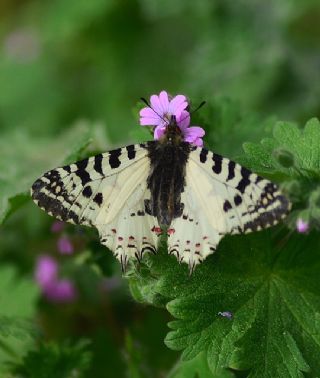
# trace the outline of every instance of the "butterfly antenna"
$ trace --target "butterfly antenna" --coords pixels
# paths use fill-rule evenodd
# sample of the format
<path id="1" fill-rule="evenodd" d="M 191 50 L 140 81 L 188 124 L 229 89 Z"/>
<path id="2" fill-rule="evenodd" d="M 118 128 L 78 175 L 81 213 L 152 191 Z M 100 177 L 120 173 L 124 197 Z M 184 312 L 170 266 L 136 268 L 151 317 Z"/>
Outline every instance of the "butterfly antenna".
<path id="1" fill-rule="evenodd" d="M 206 104 L 206 101 L 202 101 L 198 106 L 197 108 L 193 110 L 190 114 L 192 114 L 199 110 L 201 108 Z"/>
<path id="2" fill-rule="evenodd" d="M 140 100 L 149 107 L 151 108 L 150 104 L 149 103 L 145 98 L 141 97 Z"/>
<path id="3" fill-rule="evenodd" d="M 196 112 L 202 107 L 206 104 L 206 101 L 202 101 L 197 107 L 198 108 L 196 108 L 189 113 L 189 114 L 179 121 L 180 122 L 184 121 L 187 117 L 191 116 L 192 114 Z"/>
<path id="4" fill-rule="evenodd" d="M 167 120 L 157 112 L 155 110 L 150 104 L 144 97 L 141 97 L 140 100 L 148 107 L 153 110 L 153 112 L 159 116 L 165 123 L 168 123 L 168 120 Z"/>

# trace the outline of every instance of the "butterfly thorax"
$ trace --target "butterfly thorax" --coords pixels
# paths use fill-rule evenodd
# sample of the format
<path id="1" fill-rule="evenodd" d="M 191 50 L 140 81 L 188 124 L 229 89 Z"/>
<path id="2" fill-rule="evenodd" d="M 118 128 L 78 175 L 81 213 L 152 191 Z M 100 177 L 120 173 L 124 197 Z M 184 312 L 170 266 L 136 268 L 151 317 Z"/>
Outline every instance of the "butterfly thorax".
<path id="1" fill-rule="evenodd" d="M 191 144 L 181 141 L 181 132 L 177 133 L 173 125 L 169 125 L 163 139 L 159 141 L 149 142 L 147 146 L 150 160 L 150 171 L 147 182 L 151 195 L 149 200 L 145 200 L 145 211 L 149 214 L 155 216 L 161 226 L 169 226 L 173 219 L 181 216 L 183 211 L 184 205 L 181 201 L 181 194 L 184 190 L 185 180 L 186 165 L 191 149 Z"/>

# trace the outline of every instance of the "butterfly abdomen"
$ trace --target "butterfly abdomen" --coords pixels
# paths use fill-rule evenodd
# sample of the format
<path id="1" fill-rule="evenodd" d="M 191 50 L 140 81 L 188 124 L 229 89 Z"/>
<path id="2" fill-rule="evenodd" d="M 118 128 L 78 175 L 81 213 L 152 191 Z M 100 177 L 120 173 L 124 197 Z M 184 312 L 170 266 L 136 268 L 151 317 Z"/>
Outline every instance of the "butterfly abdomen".
<path id="1" fill-rule="evenodd" d="M 181 201 L 181 194 L 184 190 L 185 182 L 186 163 L 187 163 L 190 151 L 190 144 L 182 142 L 178 145 L 167 144 L 158 142 L 154 142 L 147 145 L 148 154 L 150 161 L 150 173 L 148 177 L 147 184 L 151 194 L 151 198 L 145 201 L 145 209 L 147 213 L 157 218 L 160 225 L 169 226 L 173 219 L 182 215 L 184 205 Z"/>

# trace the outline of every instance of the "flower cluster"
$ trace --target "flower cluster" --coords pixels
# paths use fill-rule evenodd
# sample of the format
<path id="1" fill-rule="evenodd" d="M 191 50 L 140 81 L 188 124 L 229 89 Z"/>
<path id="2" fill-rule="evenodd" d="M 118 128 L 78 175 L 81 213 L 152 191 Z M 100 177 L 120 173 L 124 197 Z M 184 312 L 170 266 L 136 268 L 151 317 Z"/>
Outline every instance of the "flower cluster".
<path id="1" fill-rule="evenodd" d="M 41 289 L 42 293 L 46 299 L 52 302 L 65 303 L 74 301 L 77 295 L 75 287 L 72 281 L 68 279 L 63 279 L 59 277 L 59 266 L 57 261 L 52 257 L 46 254 L 42 254 L 38 258 L 35 269 L 35 279 Z M 58 236 L 57 245 L 57 249 L 60 254 L 72 254 L 74 250 L 72 242 L 66 234 L 63 234 Z M 51 227 L 51 233 L 59 234 L 63 232 L 65 227 L 65 222 L 55 221 Z"/>
<path id="2" fill-rule="evenodd" d="M 68 279 L 62 279 L 58 277 L 58 264 L 55 259 L 48 255 L 40 255 L 37 261 L 35 272 L 35 278 L 41 289 L 44 296 L 50 301 L 63 303 L 70 302 L 74 300 L 76 296 L 76 291 L 73 282 Z"/>
<path id="3" fill-rule="evenodd" d="M 188 106 L 187 98 L 183 95 L 178 95 L 172 98 L 168 94 L 166 91 L 161 91 L 159 95 L 152 95 L 150 98 L 150 106 L 141 109 L 140 114 L 140 125 L 145 126 L 154 126 L 154 138 L 157 140 L 161 138 L 165 133 L 167 127 L 170 123 L 172 117 L 175 117 L 177 124 L 181 131 L 184 141 L 202 147 L 203 143 L 202 137 L 205 135 L 205 131 L 201 127 L 195 126 L 190 126 L 190 114 L 186 109 Z"/>

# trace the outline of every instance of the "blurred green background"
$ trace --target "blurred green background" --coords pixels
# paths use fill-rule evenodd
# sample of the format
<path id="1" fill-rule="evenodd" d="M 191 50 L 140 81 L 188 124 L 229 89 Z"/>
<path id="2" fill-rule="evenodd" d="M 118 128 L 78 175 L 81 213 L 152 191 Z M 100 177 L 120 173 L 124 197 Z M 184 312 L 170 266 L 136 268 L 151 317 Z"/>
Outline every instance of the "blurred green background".
<path id="1" fill-rule="evenodd" d="M 60 236 L 50 231 L 53 220 L 36 208 L 24 194 L 37 176 L 60 163 L 149 137 L 138 126 L 137 103 L 140 97 L 147 97 L 164 89 L 173 94 L 184 93 L 195 103 L 207 99 L 209 106 L 200 111 L 206 119 L 207 145 L 219 152 L 233 156 L 240 154 L 242 142 L 259 140 L 268 130 L 268 120 L 277 118 L 304 123 L 311 116 L 320 116 L 320 1 L 283 0 L 279 1 L 183 0 L 67 0 L 44 1 L 1 0 L 0 5 L 0 170 L 1 219 L 5 221 L 0 230 L 0 285 L 9 295 L 0 295 L 0 321 L 10 329 L 6 335 L 0 333 L 0 372 L 5 376 L 20 366 L 32 366 L 32 361 L 21 362 L 24 354 L 35 349 L 38 362 L 45 354 L 50 362 L 58 360 L 60 355 L 71 361 L 69 344 L 79 346 L 79 355 L 73 356 L 78 376 L 103 377 L 167 377 L 180 354 L 169 350 L 163 343 L 170 317 L 165 310 L 148 307 L 134 302 L 116 261 L 98 242 L 96 232 L 70 226 L 62 232 L 71 240 L 75 250 L 73 256 L 62 256 L 57 249 L 57 240 Z M 62 274 L 74 280 L 78 291 L 77 299 L 62 305 L 44 299 L 33 280 L 37 256 L 44 253 L 53 255 L 59 262 Z M 23 338 L 17 337 L 9 323 L 12 316 L 26 316 L 35 320 L 36 334 L 25 332 Z M 77 345 L 84 339 L 89 344 Z"/>

